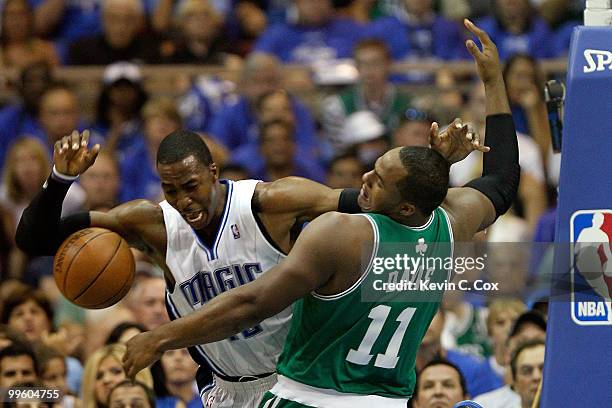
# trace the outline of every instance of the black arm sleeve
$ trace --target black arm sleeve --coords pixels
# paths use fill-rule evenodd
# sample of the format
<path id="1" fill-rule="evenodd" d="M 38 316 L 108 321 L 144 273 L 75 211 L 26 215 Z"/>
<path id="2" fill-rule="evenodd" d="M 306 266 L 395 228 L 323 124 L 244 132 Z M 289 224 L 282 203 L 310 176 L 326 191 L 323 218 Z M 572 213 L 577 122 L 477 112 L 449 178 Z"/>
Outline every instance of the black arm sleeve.
<path id="1" fill-rule="evenodd" d="M 24 211 L 19 222 L 15 238 L 18 247 L 29 255 L 34 256 L 53 256 L 61 244 L 72 233 L 90 226 L 90 212 L 78 213 L 60 220 L 63 201 L 71 184 L 57 180 L 50 176 L 43 188 L 35 197 Z"/>
<path id="2" fill-rule="evenodd" d="M 485 144 L 491 148 L 490 152 L 484 154 L 483 172 L 482 177 L 468 182 L 466 186 L 478 190 L 488 197 L 494 206 L 497 217 L 505 213 L 513 203 L 517 193 L 520 179 L 520 173 L 518 145 L 516 132 L 511 114 L 496 114 L 487 116 L 486 121 L 486 129 Z"/>
<path id="3" fill-rule="evenodd" d="M 339 200 L 338 205 L 338 211 L 351 214 L 363 212 L 359 206 L 358 203 L 359 190 L 354 188 L 348 188 L 341 191 Z"/>

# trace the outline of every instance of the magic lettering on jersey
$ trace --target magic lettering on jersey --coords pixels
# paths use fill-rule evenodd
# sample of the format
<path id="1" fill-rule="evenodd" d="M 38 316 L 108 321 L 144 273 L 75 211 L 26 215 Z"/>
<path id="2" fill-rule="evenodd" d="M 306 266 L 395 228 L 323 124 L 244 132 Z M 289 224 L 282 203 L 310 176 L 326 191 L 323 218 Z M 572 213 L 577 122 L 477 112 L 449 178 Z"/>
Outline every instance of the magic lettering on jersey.
<path id="1" fill-rule="evenodd" d="M 189 280 L 181 283 L 179 286 L 184 296 L 193 306 L 202 305 L 209 301 L 221 293 L 245 284 L 254 281 L 258 275 L 262 273 L 262 269 L 260 263 L 246 263 L 241 265 L 236 264 L 215 269 L 214 271 L 199 271 Z"/>

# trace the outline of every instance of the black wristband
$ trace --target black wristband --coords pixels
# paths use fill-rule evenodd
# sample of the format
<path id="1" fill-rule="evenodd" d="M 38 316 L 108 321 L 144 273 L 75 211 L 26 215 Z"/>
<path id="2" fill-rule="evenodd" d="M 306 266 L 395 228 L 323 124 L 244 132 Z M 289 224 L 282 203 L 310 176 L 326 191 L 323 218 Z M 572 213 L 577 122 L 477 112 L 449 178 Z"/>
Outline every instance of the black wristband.
<path id="1" fill-rule="evenodd" d="M 518 163 L 519 155 L 517 137 L 512 115 L 507 113 L 486 116 L 486 129 L 485 144 L 491 148 L 490 152 L 484 154 L 483 169 L 483 176 L 464 185 L 478 190 L 488 197 L 495 209 L 497 218 L 506 212 L 512 204 L 516 196 L 520 179 L 520 167 Z"/>
<path id="2" fill-rule="evenodd" d="M 338 204 L 338 211 L 351 214 L 363 212 L 362 211 L 358 204 L 359 189 L 352 188 L 348 188 L 341 191 Z"/>

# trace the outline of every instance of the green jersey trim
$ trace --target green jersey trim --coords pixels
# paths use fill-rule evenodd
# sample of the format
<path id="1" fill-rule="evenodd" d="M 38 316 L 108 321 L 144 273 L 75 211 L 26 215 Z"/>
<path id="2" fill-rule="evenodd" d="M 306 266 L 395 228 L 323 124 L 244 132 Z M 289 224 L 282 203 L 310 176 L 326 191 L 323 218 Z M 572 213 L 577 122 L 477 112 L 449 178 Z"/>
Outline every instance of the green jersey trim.
<path id="1" fill-rule="evenodd" d="M 366 214 L 354 214 L 356 215 L 365 217 L 370 223 L 373 229 L 374 237 L 374 244 L 371 256 L 368 265 L 366 269 L 362 275 L 352 286 L 345 290 L 337 294 L 331 295 L 324 295 L 316 293 L 316 291 L 312 291 L 311 294 L 314 297 L 320 300 L 327 301 L 331 301 L 339 299 L 351 293 L 358 288 L 360 284 L 364 281 L 370 272 L 371 269 L 378 250 L 379 242 L 379 234 L 378 227 L 374 220 Z"/>
<path id="2" fill-rule="evenodd" d="M 392 398 L 375 395 L 365 395 L 348 393 L 344 393 L 331 389 L 319 388 L 300 383 L 282 375 L 278 375 L 278 383 L 269 391 L 273 394 L 283 399 L 314 407 L 355 408 L 370 408 L 374 407 L 397 408 L 404 408 L 407 406 L 409 399 L 401 398 Z"/>

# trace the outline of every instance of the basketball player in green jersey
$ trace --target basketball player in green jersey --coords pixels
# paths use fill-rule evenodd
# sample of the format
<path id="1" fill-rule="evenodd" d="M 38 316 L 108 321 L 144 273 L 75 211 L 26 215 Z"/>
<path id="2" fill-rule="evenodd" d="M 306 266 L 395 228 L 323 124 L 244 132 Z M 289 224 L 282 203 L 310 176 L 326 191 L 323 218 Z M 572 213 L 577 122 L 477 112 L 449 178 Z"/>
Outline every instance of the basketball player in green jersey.
<path id="1" fill-rule="evenodd" d="M 415 385 L 415 357 L 419 344 L 439 305 L 441 292 L 382 292 L 371 301 L 362 301 L 365 286 L 375 279 L 377 258 L 389 256 L 385 243 L 407 243 L 405 253 L 411 256 L 430 250 L 442 256 L 449 253 L 449 242 L 470 240 L 476 232 L 485 228 L 509 208 L 516 194 L 519 179 L 518 148 L 496 47 L 485 32 L 466 20 L 465 25 L 482 42 L 482 52 L 471 39 L 465 43 L 476 62 L 478 73 L 486 88 L 487 142 L 491 149 L 485 156 L 482 176 L 462 188 L 448 189 L 449 163 L 434 150 L 421 147 L 405 147 L 391 150 L 377 160 L 373 171 L 366 173 L 359 200 L 361 208 L 370 214 L 350 215 L 334 212 L 325 214 L 316 219 L 303 231 L 287 258 L 256 281 L 219 295 L 193 314 L 137 336 L 128 342 L 124 364 L 130 376 L 152 363 L 165 351 L 224 339 L 276 313 L 295 302 L 292 325 L 277 367 L 278 382 L 261 403 L 260 407 L 405 407 Z M 436 270 L 430 275 L 434 281 L 443 281 L 448 271 Z"/>

